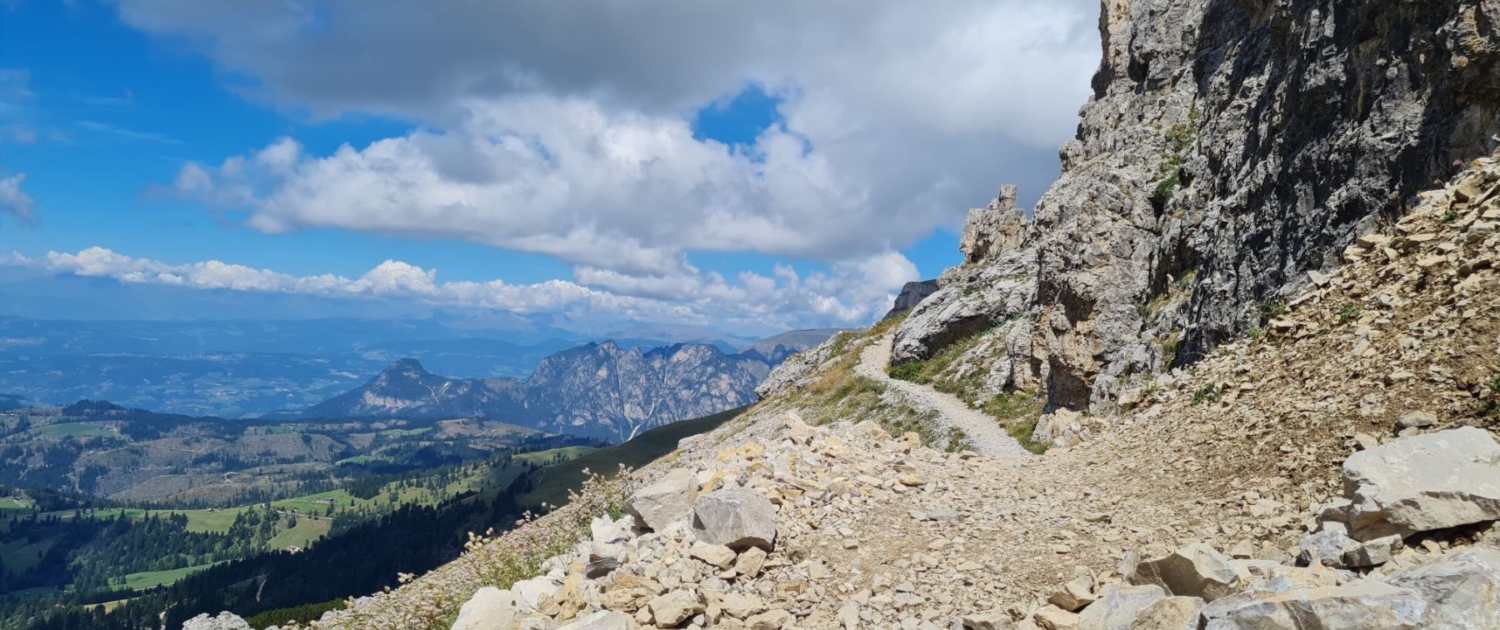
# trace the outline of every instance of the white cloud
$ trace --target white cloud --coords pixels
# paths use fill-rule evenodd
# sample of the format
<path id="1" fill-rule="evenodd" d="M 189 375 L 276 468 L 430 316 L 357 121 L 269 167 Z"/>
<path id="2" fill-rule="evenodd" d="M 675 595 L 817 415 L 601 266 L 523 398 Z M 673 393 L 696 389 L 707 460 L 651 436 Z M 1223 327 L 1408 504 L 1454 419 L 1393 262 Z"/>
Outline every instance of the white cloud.
<path id="1" fill-rule="evenodd" d="M 833 262 L 903 247 L 941 226 L 956 227 L 968 207 L 983 204 L 1003 182 L 1020 182 L 1025 195 L 1037 195 L 1056 173 L 1056 146 L 1071 136 L 1097 60 L 1097 3 L 1090 0 L 957 0 L 941 3 L 860 0 L 666 3 L 456 1 L 439 14 L 399 0 L 359 2 L 245 3 L 232 0 L 116 0 L 123 20 L 150 33 L 182 36 L 230 71 L 256 78 L 251 96 L 319 116 L 372 112 L 419 122 L 419 131 L 324 155 L 309 155 L 291 138 L 212 168 L 186 166 L 178 187 L 213 204 L 242 208 L 249 225 L 268 234 L 320 226 L 401 236 L 464 239 L 510 249 L 555 255 L 576 265 L 642 276 L 682 273 L 690 250 L 749 251 Z M 753 83 L 778 95 L 783 121 L 745 152 L 693 138 L 690 114 Z"/>
<path id="2" fill-rule="evenodd" d="M 1099 56 L 1096 0 L 819 0 L 661 2 L 452 0 L 441 12 L 404 0 L 245 2 L 237 0 L 113 0 L 123 21 L 152 35 L 179 38 L 214 61 L 238 91 L 296 115 L 319 119 L 374 114 L 412 123 L 413 131 L 361 145 L 313 152 L 291 137 L 214 164 L 187 164 L 173 183 L 178 194 L 220 208 L 265 234 L 327 227 L 404 238 L 461 240 L 556 257 L 574 266 L 572 279 L 532 285 L 438 281 L 434 272 L 392 261 L 355 280 L 328 276 L 294 278 L 227 265 L 157 268 L 135 259 L 140 277 L 163 283 L 270 283 L 270 290 L 358 296 L 403 296 L 435 303 L 694 321 L 795 326 L 866 323 L 885 309 L 894 290 L 918 274 L 909 260 L 891 252 L 961 222 L 967 208 L 984 204 L 1002 183 L 1020 183 L 1023 197 L 1037 197 L 1057 173 L 1056 147 L 1072 136 Z M 732 98 L 749 85 L 776 96 L 778 121 L 748 146 L 731 147 L 693 135 L 694 112 Z M 702 252 L 746 252 L 825 263 L 828 272 L 804 275 L 782 265 L 774 273 L 725 276 L 696 269 L 690 260 Z"/>
<path id="3" fill-rule="evenodd" d="M 11 176 L 0 178 L 0 214 L 9 214 L 23 225 L 30 225 L 36 223 L 35 202 L 33 198 L 20 187 L 26 180 L 26 173 L 19 173 Z"/>
<path id="4" fill-rule="evenodd" d="M 96 246 L 76 253 L 51 252 L 34 259 L 15 253 L 0 259 L 0 265 L 22 266 L 57 274 L 110 278 L 123 282 L 176 286 L 191 289 L 213 289 L 357 299 L 398 298 L 442 307 L 504 310 L 519 313 L 561 313 L 578 325 L 594 327 L 629 321 L 694 324 L 746 331 L 767 332 L 807 326 L 860 326 L 889 308 L 897 288 L 916 277 L 916 270 L 901 254 L 891 253 L 835 265 L 826 273 L 814 273 L 804 278 L 784 266 L 770 277 L 744 272 L 732 283 L 715 273 L 702 274 L 693 269 L 681 276 L 638 277 L 589 268 L 580 269 L 576 281 L 555 280 L 522 286 L 497 280 L 486 282 L 439 282 L 437 272 L 398 261 L 387 261 L 355 279 L 334 275 L 300 276 L 217 261 L 178 265 L 124 255 Z"/>

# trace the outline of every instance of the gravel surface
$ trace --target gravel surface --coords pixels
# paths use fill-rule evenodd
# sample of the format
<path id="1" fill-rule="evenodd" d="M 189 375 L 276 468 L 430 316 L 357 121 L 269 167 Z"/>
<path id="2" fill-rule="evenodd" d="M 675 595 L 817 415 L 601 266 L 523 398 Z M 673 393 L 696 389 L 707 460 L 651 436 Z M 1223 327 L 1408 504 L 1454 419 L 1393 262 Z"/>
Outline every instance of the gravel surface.
<path id="1" fill-rule="evenodd" d="M 893 393 L 913 408 L 923 411 L 937 411 L 936 421 L 943 426 L 962 430 L 976 453 L 1002 460 L 1021 460 L 1032 456 L 1017 441 L 1009 436 L 995 418 L 972 408 L 955 396 L 937 391 L 927 386 L 892 378 L 885 372 L 890 360 L 892 338 L 885 337 L 865 347 L 855 371 L 858 375 L 873 379 L 884 384 L 888 393 Z"/>

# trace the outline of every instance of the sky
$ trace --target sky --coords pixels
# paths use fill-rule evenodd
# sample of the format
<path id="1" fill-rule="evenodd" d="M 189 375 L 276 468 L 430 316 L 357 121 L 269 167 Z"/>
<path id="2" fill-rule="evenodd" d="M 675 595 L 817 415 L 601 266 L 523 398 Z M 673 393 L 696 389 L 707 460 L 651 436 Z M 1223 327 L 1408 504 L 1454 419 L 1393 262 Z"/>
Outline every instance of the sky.
<path id="1" fill-rule="evenodd" d="M 1094 0 L 798 1 L 447 0 L 431 4 L 396 0 L 0 0 L 0 267 L 38 282 L 81 277 L 192 292 L 235 292 L 365 303 L 536 315 L 576 328 L 638 322 L 707 326 L 739 332 L 864 325 L 881 316 L 904 282 L 933 277 L 960 259 L 956 244 L 967 209 L 986 205 L 1003 183 L 1019 184 L 1023 204 L 1033 204 L 1058 172 L 1057 147 L 1072 137 L 1098 59 L 1097 4 Z M 182 317 L 212 316 L 196 299 Z"/>

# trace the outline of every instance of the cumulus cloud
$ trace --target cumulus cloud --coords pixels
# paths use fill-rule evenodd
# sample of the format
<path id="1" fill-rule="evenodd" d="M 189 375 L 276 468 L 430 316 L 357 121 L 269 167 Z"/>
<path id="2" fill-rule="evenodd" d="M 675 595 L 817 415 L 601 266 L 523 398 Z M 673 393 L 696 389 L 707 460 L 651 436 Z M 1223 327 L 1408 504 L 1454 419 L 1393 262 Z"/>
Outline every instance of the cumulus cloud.
<path id="1" fill-rule="evenodd" d="M 510 249 L 554 255 L 576 265 L 641 276 L 681 273 L 690 250 L 749 251 L 834 262 L 903 247 L 942 227 L 956 227 L 966 208 L 984 203 L 1003 182 L 1020 182 L 1028 195 L 1038 195 L 1056 171 L 1056 147 L 1071 135 L 1097 56 L 1097 3 L 1090 0 L 958 0 L 941 3 L 862 0 L 664 3 L 459 1 L 438 14 L 401 0 L 246 3 L 229 0 L 115 0 L 124 21 L 148 32 L 184 37 L 225 68 L 255 79 L 245 92 L 289 109 L 324 116 L 372 112 L 420 122 L 416 132 L 313 156 L 289 137 L 217 166 L 188 165 L 177 180 L 179 190 L 203 201 L 242 209 L 249 225 L 268 234 L 320 226 L 406 236 L 464 239 Z M 692 114 L 751 85 L 777 96 L 780 122 L 746 148 L 693 137 Z"/>
<path id="2" fill-rule="evenodd" d="M 8 214 L 25 226 L 36 223 L 35 203 L 33 198 L 21 188 L 26 179 L 25 173 L 20 173 L 7 177 L 0 177 L 0 214 Z"/>
<path id="3" fill-rule="evenodd" d="M 1020 183 L 1023 197 L 1038 197 L 1057 171 L 1056 147 L 1071 137 L 1099 55 L 1096 0 L 954 0 L 935 4 L 894 0 L 627 2 L 608 0 L 452 0 L 441 12 L 404 0 L 318 0 L 256 3 L 233 0 L 112 0 L 124 22 L 155 36 L 176 38 L 215 61 L 233 90 L 297 116 L 320 120 L 373 114 L 412 123 L 412 130 L 366 144 L 314 152 L 294 138 L 272 139 L 261 149 L 182 167 L 172 187 L 182 196 L 222 209 L 264 234 L 328 227 L 405 238 L 450 239 L 557 257 L 573 266 L 572 279 L 524 287 L 499 283 L 439 283 L 432 272 L 393 262 L 358 279 L 296 278 L 308 290 L 396 295 L 437 302 L 646 314 L 671 320 L 784 322 L 792 326 L 866 323 L 884 309 L 901 282 L 917 278 L 911 262 L 892 252 L 960 222 L 968 207 L 983 205 L 1003 183 Z M 695 135 L 694 116 L 751 88 L 774 97 L 776 122 L 747 144 L 731 146 Z M 769 275 L 704 273 L 690 262 L 702 252 L 750 252 L 823 263 L 828 271 L 806 275 L 782 265 Z M 157 281 L 207 282 L 204 269 L 159 272 Z"/>
<path id="4" fill-rule="evenodd" d="M 897 288 L 916 277 L 916 269 L 898 253 L 889 253 L 833 266 L 829 271 L 800 276 L 788 267 L 779 267 L 771 277 L 745 272 L 732 283 L 717 274 L 692 271 L 686 276 L 638 277 L 584 267 L 574 281 L 556 280 L 531 284 L 510 284 L 498 279 L 486 282 L 440 282 L 436 271 L 398 261 L 387 261 L 356 278 L 333 275 L 300 276 L 213 260 L 190 264 L 171 264 L 94 247 L 75 253 L 50 252 L 34 259 L 14 252 L 0 264 L 32 268 L 50 273 L 109 278 L 124 282 L 208 289 L 306 295 L 347 299 L 397 298 L 443 307 L 505 310 L 518 313 L 561 313 L 577 324 L 593 326 L 632 321 L 708 325 L 763 332 L 803 326 L 859 326 L 889 308 Z"/>

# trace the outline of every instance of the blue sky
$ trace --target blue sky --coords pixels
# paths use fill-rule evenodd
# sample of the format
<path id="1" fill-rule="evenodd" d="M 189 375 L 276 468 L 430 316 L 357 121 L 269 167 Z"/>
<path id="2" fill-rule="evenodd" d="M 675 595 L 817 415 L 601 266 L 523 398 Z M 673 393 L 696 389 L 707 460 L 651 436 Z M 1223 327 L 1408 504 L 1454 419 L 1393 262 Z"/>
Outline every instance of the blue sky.
<path id="1" fill-rule="evenodd" d="M 933 277 L 959 260 L 956 232 L 968 207 L 982 206 L 1002 183 L 1021 183 L 1023 202 L 1033 202 L 1057 170 L 1055 151 L 1072 124 L 1046 102 L 1081 104 L 1097 45 L 1089 3 L 989 2 L 913 19 L 908 44 L 931 68 L 875 50 L 898 42 L 828 41 L 829 49 L 790 50 L 785 42 L 655 31 L 658 15 L 618 15 L 598 26 L 597 48 L 564 47 L 530 32 L 557 21 L 588 32 L 588 7 L 536 10 L 471 3 L 416 29 L 400 3 L 313 2 L 248 10 L 234 2 L 8 0 L 0 3 L 0 178 L 24 197 L 0 223 L 0 256 L 37 274 L 90 275 L 174 286 L 429 301 L 438 306 L 562 313 L 575 320 L 665 321 L 756 328 L 868 323 L 904 280 Z M 1029 45 L 929 50 L 932 34 L 961 28 L 977 19 L 1033 23 Z M 766 15 L 689 14 L 702 28 L 755 21 L 818 32 L 820 21 L 847 22 L 844 14 L 768 5 Z M 1066 71 L 1044 74 L 1010 69 L 1032 55 Z M 1042 104 L 1020 105 L 987 100 L 1025 88 Z M 865 63 L 869 78 L 849 74 L 849 59 Z M 501 281 L 482 295 L 466 283 Z M 477 27 L 517 28 L 512 38 Z M 343 282 L 307 282 L 331 273 Z M 234 267 L 204 269 L 208 260 Z"/>

